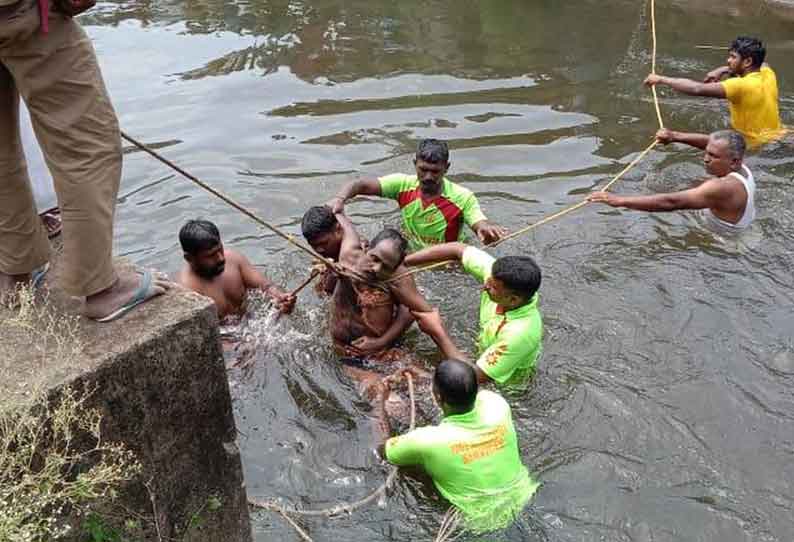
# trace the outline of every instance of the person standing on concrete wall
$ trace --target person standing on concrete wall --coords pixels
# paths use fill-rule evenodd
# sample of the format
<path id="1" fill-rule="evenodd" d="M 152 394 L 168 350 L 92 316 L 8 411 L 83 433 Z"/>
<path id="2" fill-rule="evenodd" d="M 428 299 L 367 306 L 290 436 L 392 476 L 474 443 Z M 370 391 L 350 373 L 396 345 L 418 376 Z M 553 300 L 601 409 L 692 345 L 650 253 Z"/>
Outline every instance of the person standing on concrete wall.
<path id="1" fill-rule="evenodd" d="M 750 146 L 758 146 L 782 137 L 785 133 L 779 117 L 777 74 L 765 63 L 766 49 L 758 38 L 739 36 L 731 44 L 726 66 L 721 66 L 708 73 L 703 82 L 682 78 L 673 78 L 655 74 L 648 75 L 644 82 L 647 86 L 666 85 L 686 95 L 726 99 L 729 103 L 731 126 L 745 137 Z M 698 148 L 705 148 L 709 138 L 709 134 L 700 134 L 697 144 Z M 689 134 L 687 143 L 691 144 L 693 134 Z"/>
<path id="2" fill-rule="evenodd" d="M 91 42 L 81 27 L 71 17 L 59 12 L 57 5 L 49 12 L 49 0 L 0 0 L 0 295 L 10 294 L 21 283 L 38 284 L 49 266 L 50 250 L 46 231 L 37 215 L 19 135 L 19 98 L 23 97 L 30 111 L 32 123 L 55 181 L 55 189 L 62 207 L 64 245 L 62 287 L 70 295 L 86 298 L 83 313 L 89 318 L 103 322 L 119 318 L 136 306 L 168 289 L 169 283 L 153 276 L 150 272 L 117 272 L 112 261 L 113 221 L 122 164 L 120 133 L 117 119 L 104 84 Z M 58 0 L 62 12 L 69 0 Z"/>

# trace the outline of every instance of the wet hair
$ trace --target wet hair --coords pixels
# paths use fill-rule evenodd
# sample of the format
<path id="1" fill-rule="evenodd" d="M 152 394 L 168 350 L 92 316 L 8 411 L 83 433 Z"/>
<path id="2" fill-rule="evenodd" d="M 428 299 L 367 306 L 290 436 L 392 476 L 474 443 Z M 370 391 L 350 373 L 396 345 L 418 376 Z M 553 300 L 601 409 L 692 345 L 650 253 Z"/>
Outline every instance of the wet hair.
<path id="1" fill-rule="evenodd" d="M 380 242 L 387 240 L 393 241 L 399 254 L 399 261 L 398 265 L 402 263 L 406 255 L 408 243 L 402 234 L 398 230 L 391 228 L 385 228 L 372 239 L 370 243 L 370 247 L 373 248 L 377 246 Z"/>
<path id="2" fill-rule="evenodd" d="M 195 255 L 200 252 L 212 249 L 218 246 L 221 242 L 220 234 L 216 226 L 211 222 L 200 218 L 195 220 L 190 220 L 184 224 L 179 233 L 179 238 L 182 249 L 185 254 Z"/>
<path id="3" fill-rule="evenodd" d="M 303 216 L 301 224 L 302 233 L 305 239 L 310 242 L 320 236 L 330 232 L 337 226 L 338 221 L 332 210 L 326 206 L 314 206 L 309 208 Z"/>
<path id="4" fill-rule="evenodd" d="M 496 259 L 492 268 L 492 274 L 493 278 L 500 280 L 511 290 L 523 296 L 528 300 L 532 298 L 540 287 L 542 275 L 539 267 L 531 257 L 525 256 L 507 256 Z"/>
<path id="5" fill-rule="evenodd" d="M 449 161 L 449 152 L 447 144 L 443 141 L 435 139 L 425 139 L 419 142 L 416 154 L 416 159 L 435 164 L 441 163 L 446 165 Z"/>
<path id="6" fill-rule="evenodd" d="M 459 360 L 449 359 L 441 362 L 436 368 L 434 376 L 434 384 L 442 402 L 448 406 L 453 414 L 461 414 L 471 411 L 474 407 L 478 390 L 478 381 L 476 372 L 470 364 Z"/>
<path id="7" fill-rule="evenodd" d="M 731 43 L 730 48 L 731 51 L 735 51 L 742 59 L 749 58 L 752 60 L 752 66 L 759 69 L 765 60 L 766 50 L 761 40 L 753 37 L 739 36 Z"/>
<path id="8" fill-rule="evenodd" d="M 711 137 L 715 140 L 723 140 L 728 142 L 728 147 L 731 153 L 731 158 L 742 160 L 746 150 L 746 140 L 739 132 L 732 130 L 721 130 L 711 134 Z"/>

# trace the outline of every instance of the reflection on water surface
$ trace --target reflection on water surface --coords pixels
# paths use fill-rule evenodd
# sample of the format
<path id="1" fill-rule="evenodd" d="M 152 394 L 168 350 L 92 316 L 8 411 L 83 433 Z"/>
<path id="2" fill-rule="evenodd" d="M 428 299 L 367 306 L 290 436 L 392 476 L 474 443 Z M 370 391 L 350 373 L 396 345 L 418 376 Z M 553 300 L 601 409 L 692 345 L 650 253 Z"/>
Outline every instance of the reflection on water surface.
<path id="1" fill-rule="evenodd" d="M 124 129 L 296 235 L 306 205 L 327 200 L 346 179 L 409 170 L 416 139 L 430 136 L 448 139 L 452 148 L 451 177 L 475 190 L 487 215 L 513 230 L 575 202 L 619 170 L 646 146 L 657 125 L 649 94 L 639 86 L 649 67 L 649 23 L 641 1 L 437 1 L 215 1 L 106 2 L 83 18 L 97 48 Z M 545 269 L 541 303 L 548 332 L 540 370 L 528 394 L 511 398 L 525 461 L 546 484 L 517 526 L 489 539 L 573 541 L 788 541 L 794 538 L 794 438 L 791 246 L 794 242 L 791 185 L 794 168 L 789 142 L 770 147 L 747 160 L 758 181 L 759 219 L 738 245 L 713 238 L 685 213 L 655 216 L 591 206 L 496 249 L 498 254 L 531 253 Z M 385 470 L 375 458 L 367 406 L 332 361 L 323 303 L 307 290 L 295 317 L 273 323 L 262 308 L 243 329 L 255 352 L 250 376 L 231 373 L 249 493 L 312 508 L 358 498 L 381 483 Z M 305 258 L 140 152 L 128 152 L 118 214 L 118 249 L 136 262 L 175 271 L 181 261 L 175 232 L 189 216 L 212 217 L 229 245 L 244 252 L 278 281 L 294 287 L 307 274 Z M 792 121 L 790 23 L 748 2 L 658 2 L 660 72 L 697 75 L 722 62 L 723 51 L 696 49 L 699 44 L 723 45 L 740 32 L 763 36 L 780 80 L 783 120 Z M 315 540 L 432 539 L 445 507 L 423 477 L 402 476 L 386 508 L 373 507 L 350 518 L 304 524 Z M 682 188 L 702 175 L 699 154 L 682 148 L 656 149 L 615 188 L 622 193 L 641 193 Z M 473 282 L 455 271 L 422 275 L 420 284 L 441 308 L 459 342 L 473 350 L 478 292 Z M 662 91 L 662 112 L 669 127 L 705 132 L 725 125 L 724 105 Z M 393 203 L 368 199 L 347 207 L 367 235 L 399 220 Z M 293 539 L 293 532 L 276 516 L 257 514 L 254 527 L 259 540 Z M 434 357 L 430 343 L 413 331 L 406 342 L 427 359 Z"/>

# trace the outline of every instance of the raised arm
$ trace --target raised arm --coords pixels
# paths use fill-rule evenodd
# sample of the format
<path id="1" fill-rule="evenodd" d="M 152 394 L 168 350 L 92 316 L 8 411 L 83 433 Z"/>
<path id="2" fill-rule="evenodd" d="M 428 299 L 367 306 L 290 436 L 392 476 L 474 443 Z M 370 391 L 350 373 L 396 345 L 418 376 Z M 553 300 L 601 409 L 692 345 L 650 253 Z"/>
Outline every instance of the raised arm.
<path id="1" fill-rule="evenodd" d="M 716 179 L 711 179 L 692 189 L 677 192 L 643 196 L 619 196 L 606 192 L 595 192 L 588 197 L 588 201 L 596 203 L 603 203 L 611 206 L 651 212 L 666 212 L 680 210 L 693 210 L 718 207 L 723 200 L 729 195 L 730 188 L 727 184 Z"/>
<path id="2" fill-rule="evenodd" d="M 410 266 L 415 266 L 445 261 L 459 261 L 462 259 L 464 250 L 468 247 L 466 244 L 458 242 L 451 242 L 428 247 L 407 255 L 405 259 L 405 265 Z"/>
<path id="3" fill-rule="evenodd" d="M 348 217 L 342 213 L 337 213 L 335 215 L 339 224 L 343 231 L 343 237 L 340 249 L 340 254 L 339 258 L 341 263 L 351 263 L 345 261 L 352 251 L 358 251 L 361 247 L 361 239 L 355 227 Z"/>
<path id="4" fill-rule="evenodd" d="M 667 145 L 667 144 L 677 142 L 686 144 L 690 146 L 704 150 L 708 144 L 709 138 L 709 134 L 678 132 L 664 128 L 657 131 L 656 138 L 660 143 Z"/>
<path id="5" fill-rule="evenodd" d="M 725 98 L 728 97 L 722 84 L 718 82 L 712 83 L 704 83 L 684 78 L 674 78 L 663 76 L 656 74 L 649 74 L 643 83 L 648 87 L 660 84 L 667 85 L 679 92 L 693 96 L 697 96 L 719 98 Z"/>
<path id="6" fill-rule="evenodd" d="M 332 209 L 334 213 L 339 213 L 343 212 L 345 203 L 349 199 L 358 195 L 366 195 L 381 196 L 381 187 L 380 182 L 376 179 L 363 179 L 346 183 L 330 201 L 326 203 Z"/>

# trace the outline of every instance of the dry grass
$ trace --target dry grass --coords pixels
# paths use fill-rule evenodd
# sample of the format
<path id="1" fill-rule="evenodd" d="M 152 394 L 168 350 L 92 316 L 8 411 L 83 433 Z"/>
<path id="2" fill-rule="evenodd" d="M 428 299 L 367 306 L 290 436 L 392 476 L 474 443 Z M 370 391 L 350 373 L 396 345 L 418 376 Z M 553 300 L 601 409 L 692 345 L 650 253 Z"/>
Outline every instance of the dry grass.
<path id="1" fill-rule="evenodd" d="M 88 406 L 92 389 L 64 387 L 48 395 L 42 381 L 24 382 L 24 392 L 20 394 L 4 394 L 0 399 L 0 540 L 11 542 L 55 540 L 67 533 L 70 527 L 63 519 L 71 514 L 90 510 L 92 502 L 111 499 L 115 496 L 114 488 L 136 476 L 140 471 L 140 466 L 133 455 L 121 445 L 104 441 L 101 432 L 101 412 Z M 36 293 L 29 288 L 20 288 L 12 306 L 8 299 L 0 309 L 0 337 L 14 337 L 14 344 L 27 344 L 36 364 L 45 367 L 48 360 L 57 359 L 62 364 L 82 354 L 79 318 L 61 313 L 49 303 L 46 295 L 36 298 Z M 0 372 L 0 379 L 12 382 L 19 378 L 6 362 Z"/>

